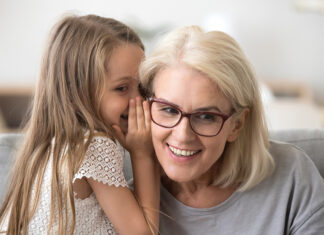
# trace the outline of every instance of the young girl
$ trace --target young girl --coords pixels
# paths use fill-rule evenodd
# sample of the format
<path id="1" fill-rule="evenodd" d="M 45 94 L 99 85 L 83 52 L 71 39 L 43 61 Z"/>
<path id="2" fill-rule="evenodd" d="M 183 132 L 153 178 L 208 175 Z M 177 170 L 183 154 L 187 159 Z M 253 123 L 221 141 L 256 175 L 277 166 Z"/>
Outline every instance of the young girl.
<path id="1" fill-rule="evenodd" d="M 142 42 L 133 30 L 116 20 L 92 15 L 78 17 L 74 16 L 65 17 L 57 24 L 53 31 L 44 57 L 39 81 L 36 91 L 31 117 L 28 123 L 21 153 L 15 164 L 13 178 L 0 212 L 0 230 L 10 234 L 153 234 L 158 232 L 159 188 L 159 169 L 154 159 L 150 135 L 150 116 L 148 103 L 139 99 L 138 84 L 138 67 L 144 55 Z M 114 135 L 131 154 L 134 179 L 134 193 L 128 189 L 123 173 L 123 158 L 117 147 Z"/>

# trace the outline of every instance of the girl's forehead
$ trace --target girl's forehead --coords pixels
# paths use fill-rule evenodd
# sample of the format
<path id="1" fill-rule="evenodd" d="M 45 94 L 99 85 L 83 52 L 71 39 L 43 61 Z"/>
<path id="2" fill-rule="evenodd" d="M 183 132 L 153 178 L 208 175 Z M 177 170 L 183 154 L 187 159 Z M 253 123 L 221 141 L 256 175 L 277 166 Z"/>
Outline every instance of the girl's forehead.
<path id="1" fill-rule="evenodd" d="M 111 79 L 112 80 L 121 78 L 125 77 L 134 78 L 138 78 L 138 72 L 139 66 L 144 56 L 144 52 L 138 45 L 134 44 L 122 44 L 122 45 L 116 48 L 111 55 L 109 59 L 107 64 L 107 68 L 108 74 Z"/>

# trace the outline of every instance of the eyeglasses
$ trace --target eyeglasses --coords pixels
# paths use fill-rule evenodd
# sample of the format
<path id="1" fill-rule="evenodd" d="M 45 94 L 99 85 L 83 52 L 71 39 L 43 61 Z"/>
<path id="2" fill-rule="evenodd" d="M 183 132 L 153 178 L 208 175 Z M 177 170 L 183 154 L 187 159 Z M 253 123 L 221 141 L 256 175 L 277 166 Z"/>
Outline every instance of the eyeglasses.
<path id="1" fill-rule="evenodd" d="M 190 125 L 193 132 L 201 136 L 210 137 L 218 135 L 222 129 L 225 122 L 233 113 L 231 111 L 230 115 L 226 115 L 212 112 L 197 112 L 189 113 L 183 112 L 180 108 L 175 105 L 159 99 L 153 98 L 149 98 L 151 105 L 150 109 L 152 121 L 156 124 L 162 127 L 167 128 L 172 128 L 179 124 L 183 117 L 188 117 Z"/>

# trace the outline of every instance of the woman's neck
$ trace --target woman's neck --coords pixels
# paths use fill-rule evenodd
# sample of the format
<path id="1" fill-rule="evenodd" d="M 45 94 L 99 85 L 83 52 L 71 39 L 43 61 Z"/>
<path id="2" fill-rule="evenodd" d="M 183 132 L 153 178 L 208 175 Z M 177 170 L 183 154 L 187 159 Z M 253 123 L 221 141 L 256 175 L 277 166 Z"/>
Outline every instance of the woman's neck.
<path id="1" fill-rule="evenodd" d="M 173 181 L 166 176 L 163 176 L 162 183 L 167 190 L 178 200 L 184 204 L 191 207 L 198 208 L 208 208 L 219 205 L 230 197 L 235 191 L 235 187 L 220 188 L 219 186 L 212 185 L 212 181 L 210 177 L 202 178 L 201 179 L 188 182 L 181 182 L 181 183 Z"/>

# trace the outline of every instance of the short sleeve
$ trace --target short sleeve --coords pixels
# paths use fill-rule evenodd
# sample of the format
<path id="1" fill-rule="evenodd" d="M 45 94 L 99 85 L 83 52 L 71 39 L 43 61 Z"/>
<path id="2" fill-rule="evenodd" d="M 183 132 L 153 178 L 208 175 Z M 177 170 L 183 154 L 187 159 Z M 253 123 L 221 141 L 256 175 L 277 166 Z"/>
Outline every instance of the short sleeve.
<path id="1" fill-rule="evenodd" d="M 127 187 L 127 183 L 124 176 L 123 171 L 123 158 L 116 144 L 110 139 L 106 137 L 102 136 L 95 136 L 91 142 L 86 152 L 85 157 L 78 171 L 74 176 L 73 183 L 76 179 L 80 179 L 84 177 L 88 178 L 92 178 L 102 183 L 110 185 Z"/>

